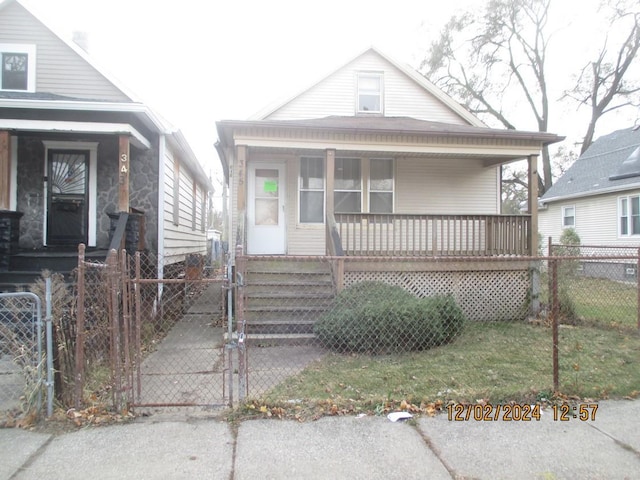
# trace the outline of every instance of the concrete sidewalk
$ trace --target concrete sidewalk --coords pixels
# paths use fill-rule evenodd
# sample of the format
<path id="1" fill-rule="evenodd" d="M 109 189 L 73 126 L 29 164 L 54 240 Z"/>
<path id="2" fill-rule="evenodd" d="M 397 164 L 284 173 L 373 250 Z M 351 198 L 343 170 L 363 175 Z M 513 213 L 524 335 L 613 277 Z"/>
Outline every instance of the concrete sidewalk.
<path id="1" fill-rule="evenodd" d="M 520 422 L 449 421 L 446 414 L 409 423 L 393 422 L 384 417 L 329 417 L 306 423 L 276 420 L 252 420 L 241 422 L 236 431 L 227 423 L 212 419 L 184 419 L 180 421 L 151 417 L 123 425 L 89 428 L 55 437 L 13 429 L 0 430 L 0 479 L 7 479 L 201 479 L 468 479 L 640 479 L 640 400 L 628 401 L 600 401 L 595 421 L 582 421 L 571 417 L 567 422 L 555 421 L 551 410 L 544 410 L 540 421 Z"/>

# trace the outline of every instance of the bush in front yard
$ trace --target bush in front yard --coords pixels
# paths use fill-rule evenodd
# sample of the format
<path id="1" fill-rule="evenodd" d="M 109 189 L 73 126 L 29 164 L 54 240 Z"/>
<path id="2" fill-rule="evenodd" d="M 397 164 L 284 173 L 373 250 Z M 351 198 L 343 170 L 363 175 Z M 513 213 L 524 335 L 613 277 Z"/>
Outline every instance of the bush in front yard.
<path id="1" fill-rule="evenodd" d="M 452 341 L 462 330 L 465 320 L 464 314 L 451 296 L 439 296 L 419 299 L 400 287 L 378 282 L 361 282 L 345 289 L 336 298 L 331 309 L 315 324 L 314 331 L 323 346 L 339 352 L 367 352 L 377 354 L 422 350 Z"/>

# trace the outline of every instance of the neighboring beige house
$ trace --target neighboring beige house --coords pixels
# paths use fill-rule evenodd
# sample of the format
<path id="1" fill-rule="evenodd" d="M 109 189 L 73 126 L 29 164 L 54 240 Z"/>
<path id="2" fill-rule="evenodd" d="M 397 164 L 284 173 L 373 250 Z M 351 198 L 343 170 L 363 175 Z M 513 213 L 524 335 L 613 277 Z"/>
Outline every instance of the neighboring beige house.
<path id="1" fill-rule="evenodd" d="M 640 128 L 637 126 L 612 132 L 597 139 L 540 199 L 539 222 L 539 231 L 543 239 L 542 246 L 545 254 L 549 236 L 553 243 L 559 243 L 562 232 L 567 228 L 573 228 L 578 233 L 582 245 L 616 247 L 631 246 L 640 247 Z M 618 276 L 635 275 L 635 271 L 628 274 L 626 269 Z"/>
<path id="2" fill-rule="evenodd" d="M 474 277 L 468 290 L 452 271 L 470 270 L 469 263 L 453 262 L 436 264 L 428 259 L 498 256 L 504 257 L 525 256 L 537 251 L 537 201 L 530 202 L 527 215 L 501 215 L 501 165 L 527 158 L 530 176 L 537 179 L 537 158 L 543 146 L 563 139 L 554 134 L 489 128 L 418 73 L 371 47 L 293 98 L 249 120 L 224 120 L 217 122 L 219 140 L 217 147 L 230 194 L 228 239 L 231 246 L 239 246 L 255 266 L 262 255 L 280 255 L 279 269 L 285 260 L 311 256 L 339 258 L 401 257 L 422 258 L 400 267 L 392 262 L 379 262 L 356 271 L 353 261 L 334 262 L 332 273 L 336 289 L 366 278 L 376 278 L 399 284 L 424 296 L 434 291 L 447 292 L 453 284 L 462 307 L 477 318 L 496 318 L 495 312 L 485 312 L 476 299 L 488 296 L 501 281 L 523 287 L 517 295 L 497 286 L 495 308 L 503 298 L 515 307 L 509 313 L 522 308 L 528 294 L 528 264 L 522 263 L 519 271 L 481 288 L 490 293 L 476 292 L 479 278 L 486 279 L 498 270 L 515 270 L 514 265 L 474 267 L 484 269 L 483 277 Z M 537 199 L 537 181 L 531 181 L 530 199 Z"/>
<path id="3" fill-rule="evenodd" d="M 120 225 L 125 228 L 127 250 L 147 250 L 162 258 L 157 267 L 161 276 L 164 265 L 181 262 L 191 253 L 206 253 L 207 204 L 213 186 L 183 135 L 109 76 L 95 66 L 86 52 L 56 33 L 18 0 L 0 0 L 0 59 L 2 63 L 0 82 L 0 283 L 13 286 L 27 280 L 28 276 L 48 266 L 44 258 L 62 258 L 67 251 L 71 262 L 80 242 L 97 256 L 111 246 Z M 52 269 L 69 269 L 59 264 Z"/>

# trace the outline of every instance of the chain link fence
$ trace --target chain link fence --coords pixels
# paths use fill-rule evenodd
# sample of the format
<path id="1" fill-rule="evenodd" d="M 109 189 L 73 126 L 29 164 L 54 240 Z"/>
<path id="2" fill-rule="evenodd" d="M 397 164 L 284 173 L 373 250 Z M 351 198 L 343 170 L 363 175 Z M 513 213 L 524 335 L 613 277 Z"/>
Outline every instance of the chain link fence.
<path id="1" fill-rule="evenodd" d="M 78 271 L 77 292 L 78 301 L 76 331 L 67 351 L 73 352 L 73 361 L 68 362 L 75 374 L 66 391 L 73 389 L 73 403 L 78 407 L 97 401 L 111 405 L 118 411 L 149 407 L 219 406 L 226 403 L 223 381 L 224 362 L 223 319 L 222 299 L 224 279 L 222 267 L 199 255 L 190 255 L 179 261 L 161 258 L 147 252 L 138 252 L 133 255 L 113 251 L 105 262 L 86 261 L 81 254 Z"/>
<path id="2" fill-rule="evenodd" d="M 81 253 L 75 279 L 71 287 L 55 275 L 51 276 L 51 309 L 58 399 L 64 407 L 107 404 L 116 411 L 165 407 L 214 407 L 252 400 L 285 405 L 295 409 L 312 404 L 324 412 L 383 409 L 403 402 L 416 408 L 458 402 L 546 401 L 557 395 L 590 398 L 636 395 L 640 392 L 637 249 L 550 246 L 550 257 L 425 258 L 248 256 L 236 253 L 234 266 L 214 264 L 204 256 L 190 255 L 178 261 L 142 252 L 131 255 L 113 252 L 105 262 L 88 261 Z M 3 362 L 15 349 L 8 339 L 41 337 L 41 333 L 17 332 L 20 315 L 3 319 Z"/>
<path id="3" fill-rule="evenodd" d="M 565 246 L 548 257 L 426 258 L 236 256 L 236 314 L 234 320 L 234 379 L 241 400 L 296 406 L 313 404 L 332 409 L 382 408 L 394 402 L 417 406 L 463 402 L 546 401 L 557 395 L 597 398 L 638 394 L 640 390 L 638 318 L 637 249 L 612 252 L 606 249 L 567 250 Z"/>
<path id="4" fill-rule="evenodd" d="M 42 302 L 40 296 L 30 292 L 19 292 L 15 293 L 0 293 L 0 426 L 30 426 L 43 412 L 43 399 L 47 398 L 47 414 L 51 416 L 53 392 L 53 372 L 50 340 L 51 336 L 50 322 L 43 322 Z M 47 312 L 50 306 L 50 280 L 47 278 L 47 287 L 42 289 L 42 297 L 47 299 Z"/>

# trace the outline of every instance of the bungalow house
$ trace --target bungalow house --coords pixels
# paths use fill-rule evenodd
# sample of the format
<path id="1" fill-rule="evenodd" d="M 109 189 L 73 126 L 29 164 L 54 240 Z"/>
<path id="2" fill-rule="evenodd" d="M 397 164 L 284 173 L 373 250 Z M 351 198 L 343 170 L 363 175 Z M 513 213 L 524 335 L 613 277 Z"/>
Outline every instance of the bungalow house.
<path id="1" fill-rule="evenodd" d="M 540 199 L 539 230 L 543 239 L 551 238 L 553 243 L 559 243 L 563 229 L 574 228 L 580 238 L 582 245 L 616 247 L 640 247 L 640 127 L 634 127 L 618 130 L 598 138 L 554 184 Z M 610 271 L 608 275 L 618 279 L 635 278 L 635 265 L 629 265 L 619 262 L 615 273 Z M 596 264 L 586 264 L 586 268 L 595 268 Z M 628 250 L 618 254 L 629 254 Z M 543 248 L 547 246 L 544 240 Z"/>
<path id="2" fill-rule="evenodd" d="M 211 182 L 182 134 L 95 65 L 84 50 L 56 33 L 18 0 L 5 0 L 0 3 L 0 56 L 2 63 L 0 82 L 0 282 L 7 288 L 26 280 L 15 272 L 37 271 L 46 266 L 46 258 L 75 255 L 81 242 L 91 252 L 104 258 L 106 249 L 124 244 L 128 250 L 146 250 L 163 259 L 158 266 L 160 276 L 164 265 L 182 262 L 188 254 L 206 252 L 208 198 L 212 190 Z"/>
<path id="3" fill-rule="evenodd" d="M 338 289 L 363 279 L 379 279 L 401 285 L 423 296 L 435 292 L 453 293 L 473 318 L 493 319 L 502 300 L 514 306 L 499 315 L 509 315 L 523 307 L 530 283 L 517 279 L 528 276 L 528 265 L 475 263 L 476 276 L 460 282 L 459 272 L 472 268 L 459 257 L 526 256 L 537 251 L 537 201 L 530 201 L 527 215 L 501 215 L 501 165 L 527 158 L 531 178 L 537 178 L 537 158 L 543 146 L 563 139 L 554 134 L 489 128 L 418 73 L 371 47 L 301 93 L 249 120 L 224 120 L 217 122 L 219 154 L 230 194 L 230 244 L 240 246 L 242 260 L 237 267 L 248 287 L 259 281 L 254 270 L 282 270 L 283 261 L 292 259 L 285 275 L 289 279 L 304 257 L 329 258 L 334 287 Z M 503 276 L 491 286 L 477 284 L 495 275 Z M 289 305 L 302 302 L 299 290 L 292 292 Z M 504 284 L 518 284 L 519 293 L 505 292 Z M 536 182 L 532 180 L 528 198 L 537 199 Z M 287 295 L 284 287 L 273 287 L 281 298 Z M 265 262 L 267 257 L 280 260 L 270 268 Z M 492 302 L 497 307 L 491 312 L 484 307 Z M 246 308 L 250 311 L 252 298 L 247 299 Z M 365 266 L 366 259 L 378 260 Z M 266 310 L 255 316 L 267 317 Z"/>

